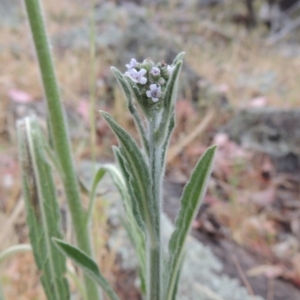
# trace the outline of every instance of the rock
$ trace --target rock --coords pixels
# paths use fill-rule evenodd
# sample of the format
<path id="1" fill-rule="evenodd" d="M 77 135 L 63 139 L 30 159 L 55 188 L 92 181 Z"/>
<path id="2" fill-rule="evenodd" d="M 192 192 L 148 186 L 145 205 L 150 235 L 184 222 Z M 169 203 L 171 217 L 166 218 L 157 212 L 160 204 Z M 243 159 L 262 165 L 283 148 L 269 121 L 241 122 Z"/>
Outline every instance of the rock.
<path id="1" fill-rule="evenodd" d="M 236 114 L 230 122 L 224 127 L 224 131 L 235 141 L 247 148 L 263 152 L 268 154 L 274 159 L 278 172 L 295 172 L 299 170 L 300 162 L 300 109 L 287 109 L 271 108 L 265 108 L 245 109 L 238 112 Z"/>

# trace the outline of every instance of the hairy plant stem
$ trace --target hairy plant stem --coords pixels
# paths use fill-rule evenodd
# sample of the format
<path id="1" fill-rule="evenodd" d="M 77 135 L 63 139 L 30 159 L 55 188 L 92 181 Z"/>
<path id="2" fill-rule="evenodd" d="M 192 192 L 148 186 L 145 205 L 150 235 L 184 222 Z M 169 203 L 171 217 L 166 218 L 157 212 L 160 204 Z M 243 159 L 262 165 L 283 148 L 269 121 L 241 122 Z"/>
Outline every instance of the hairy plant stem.
<path id="1" fill-rule="evenodd" d="M 161 145 L 157 145 L 155 138 L 155 131 L 157 124 L 157 116 L 156 114 L 150 122 L 149 127 L 149 161 L 150 171 L 152 182 L 152 191 L 154 207 L 155 211 L 154 216 L 154 239 L 148 239 L 147 255 L 148 265 L 148 285 L 149 291 L 147 291 L 147 300 L 162 300 L 162 275 L 163 273 L 162 268 L 161 245 L 161 199 L 161 154 L 162 150 Z"/>
<path id="2" fill-rule="evenodd" d="M 25 0 L 25 4 L 33 37 L 43 84 L 47 102 L 49 118 L 50 129 L 53 134 L 54 145 L 55 151 L 61 165 L 63 172 L 63 183 L 70 210 L 78 247 L 87 254 L 91 256 L 93 254 L 89 231 L 89 226 L 85 222 L 85 216 L 86 214 L 81 202 L 80 192 L 72 157 L 71 156 L 71 146 L 65 116 L 62 105 L 55 72 L 44 21 L 43 17 L 41 4 L 39 0 Z M 85 275 L 85 287 L 88 292 L 89 299 L 96 300 L 100 298 L 99 290 L 94 282 Z"/>

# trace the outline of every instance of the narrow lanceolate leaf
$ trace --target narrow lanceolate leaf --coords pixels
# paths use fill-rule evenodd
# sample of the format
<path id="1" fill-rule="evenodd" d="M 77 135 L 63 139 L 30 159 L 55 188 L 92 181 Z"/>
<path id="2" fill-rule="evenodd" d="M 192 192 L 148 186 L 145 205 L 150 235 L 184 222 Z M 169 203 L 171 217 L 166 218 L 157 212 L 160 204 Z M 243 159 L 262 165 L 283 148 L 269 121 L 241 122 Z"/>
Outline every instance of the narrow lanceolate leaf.
<path id="1" fill-rule="evenodd" d="M 176 100 L 178 80 L 182 66 L 182 61 L 178 61 L 175 65 L 167 84 L 164 96 L 164 107 L 168 110 L 170 111 L 170 108 L 173 108 Z"/>
<path id="2" fill-rule="evenodd" d="M 93 211 L 93 205 L 95 198 L 97 188 L 105 174 L 107 173 L 110 175 L 113 182 L 117 188 L 122 197 L 123 200 L 126 195 L 127 191 L 126 189 L 126 185 L 123 177 L 122 174 L 116 166 L 112 164 L 104 164 L 99 166 L 97 171 L 94 177 L 90 193 L 89 206 L 87 221 L 88 221 L 91 216 L 91 212 Z"/>
<path id="3" fill-rule="evenodd" d="M 173 233 L 169 242 L 169 260 L 167 270 L 167 281 L 166 300 L 171 300 L 174 296 L 174 291 L 180 265 L 182 254 L 183 256 L 184 244 L 187 236 L 190 230 L 192 222 L 199 208 L 201 202 L 206 190 L 208 181 L 211 171 L 212 164 L 216 148 L 215 146 L 209 148 L 199 160 L 193 172 L 189 181 L 185 187 L 181 199 L 181 208 L 175 224 L 175 230 Z"/>
<path id="4" fill-rule="evenodd" d="M 168 134 L 169 123 L 172 118 L 173 113 L 174 115 L 174 110 L 177 93 L 178 80 L 182 66 L 182 61 L 178 61 L 175 65 L 167 84 L 163 98 L 164 108 L 162 118 L 157 130 L 157 142 L 160 142 L 165 140 Z"/>
<path id="5" fill-rule="evenodd" d="M 108 282 L 101 273 L 97 265 L 92 258 L 87 255 L 79 249 L 63 241 L 53 237 L 53 241 L 57 247 L 63 254 L 69 258 L 83 270 L 83 272 L 96 282 L 103 290 L 106 294 L 110 300 L 120 300 Z"/>
<path id="6" fill-rule="evenodd" d="M 29 227 L 29 233 L 36 264 L 41 274 L 41 281 L 48 300 L 70 299 L 69 287 L 64 275 L 66 271 L 66 264 L 65 257 L 60 253 L 51 240 L 52 237 L 62 238 L 62 234 L 60 228 L 60 216 L 55 187 L 52 175 L 52 170 L 47 160 L 42 141 L 41 133 L 36 120 L 33 118 L 26 118 L 17 124 L 18 134 L 19 153 L 22 171 L 23 191 L 26 204 L 27 218 L 27 223 Z"/>
<path id="7" fill-rule="evenodd" d="M 167 134 L 162 148 L 162 161 L 164 162 L 166 159 L 166 153 L 173 130 L 175 126 L 175 113 L 173 113 L 169 122 L 169 126 L 167 130 Z M 164 166 L 163 162 L 162 164 L 162 168 Z M 163 169 L 162 173 L 164 171 Z"/>
<path id="8" fill-rule="evenodd" d="M 145 295 L 146 289 L 146 285 L 145 281 L 146 275 L 146 259 L 145 255 L 146 251 L 144 227 L 143 227 L 140 213 L 134 209 L 137 205 L 132 203 L 135 199 L 129 183 L 129 175 L 125 167 L 124 157 L 123 159 L 118 148 L 114 147 L 113 149 L 116 160 L 118 163 L 122 172 L 128 189 L 124 189 L 122 193 L 120 192 L 122 196 L 125 208 L 127 220 L 127 224 L 124 225 L 128 233 L 135 248 L 137 255 L 139 263 L 139 273 L 141 281 L 141 292 Z"/>
<path id="9" fill-rule="evenodd" d="M 124 204 L 127 216 L 132 216 L 142 232 L 145 232 L 145 226 L 142 214 L 140 210 L 140 206 L 138 202 L 139 200 L 135 195 L 134 191 L 130 183 L 131 179 L 129 178 L 131 177 L 126 168 L 125 158 L 121 155 L 120 151 L 118 148 L 114 148 L 114 154 L 123 175 L 123 177 L 126 183 L 127 189 L 127 193 L 129 194 L 121 195 L 125 198 Z"/>
<path id="10" fill-rule="evenodd" d="M 124 76 L 120 71 L 113 67 L 111 69 L 113 72 L 126 97 L 127 101 L 128 108 L 134 119 L 135 123 L 137 127 L 144 146 L 147 153 L 149 152 L 149 146 L 147 138 L 147 134 L 146 134 L 143 122 L 136 108 L 133 103 L 132 98 L 131 90 L 129 84 L 124 77 Z"/>
<path id="11" fill-rule="evenodd" d="M 182 61 L 185 54 L 185 52 L 182 52 L 178 54 L 174 59 L 172 65 L 176 65 L 177 62 Z"/>
<path id="12" fill-rule="evenodd" d="M 155 216 L 153 208 L 157 205 L 153 202 L 153 198 L 151 190 L 151 179 L 146 161 L 144 157 L 133 138 L 121 127 L 114 121 L 110 115 L 104 112 L 101 112 L 107 122 L 118 138 L 121 145 L 120 152 L 124 159 L 125 167 L 129 177 L 129 184 L 132 190 L 134 198 L 131 205 L 137 205 L 133 209 L 139 212 L 150 236 L 155 239 L 154 230 L 155 223 L 154 225 Z"/>

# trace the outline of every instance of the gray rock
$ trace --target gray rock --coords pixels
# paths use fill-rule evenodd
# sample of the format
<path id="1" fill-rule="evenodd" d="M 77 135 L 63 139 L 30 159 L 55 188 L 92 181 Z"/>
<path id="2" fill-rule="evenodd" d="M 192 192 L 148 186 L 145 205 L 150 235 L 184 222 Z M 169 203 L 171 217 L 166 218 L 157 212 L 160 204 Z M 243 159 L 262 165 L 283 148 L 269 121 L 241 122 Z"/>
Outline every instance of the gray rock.
<path id="1" fill-rule="evenodd" d="M 275 159 L 278 171 L 283 172 L 294 172 L 299 169 L 300 147 L 300 109 L 259 108 L 255 109 L 246 109 L 239 111 L 225 127 L 224 131 L 228 133 L 231 138 L 242 145 L 243 147 L 263 152 L 268 154 Z"/>

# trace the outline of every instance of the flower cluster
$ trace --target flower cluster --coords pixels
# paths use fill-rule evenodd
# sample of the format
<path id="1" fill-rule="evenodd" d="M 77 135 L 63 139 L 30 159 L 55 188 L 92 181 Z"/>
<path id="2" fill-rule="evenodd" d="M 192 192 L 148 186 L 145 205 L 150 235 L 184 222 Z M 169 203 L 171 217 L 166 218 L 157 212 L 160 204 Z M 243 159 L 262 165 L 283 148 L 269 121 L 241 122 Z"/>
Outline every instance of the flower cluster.
<path id="1" fill-rule="evenodd" d="M 164 89 L 169 78 L 173 70 L 173 66 L 168 65 L 164 62 L 160 62 L 156 64 L 148 58 L 141 63 L 140 63 L 133 57 L 127 65 L 126 63 L 127 70 L 125 73 L 126 76 L 130 77 L 133 82 L 137 83 L 139 87 L 142 94 L 148 99 L 150 99 L 154 102 L 159 101 L 163 94 Z"/>

